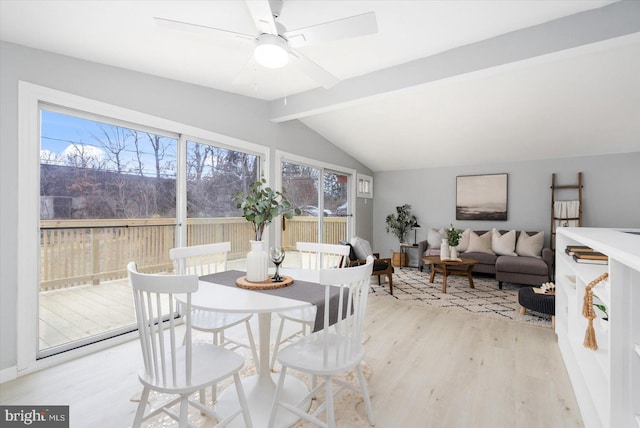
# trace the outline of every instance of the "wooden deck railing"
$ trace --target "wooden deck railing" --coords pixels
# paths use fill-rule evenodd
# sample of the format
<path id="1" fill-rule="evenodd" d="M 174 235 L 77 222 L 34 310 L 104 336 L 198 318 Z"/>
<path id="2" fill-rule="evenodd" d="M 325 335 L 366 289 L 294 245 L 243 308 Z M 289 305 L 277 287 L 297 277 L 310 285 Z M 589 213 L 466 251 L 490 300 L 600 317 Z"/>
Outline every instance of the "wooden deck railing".
<path id="1" fill-rule="evenodd" d="M 132 260 L 136 261 L 140 269 L 146 272 L 171 271 L 172 265 L 168 255 L 169 249 L 175 246 L 176 223 L 174 219 L 150 219 L 142 220 L 41 220 L 40 289 L 44 291 L 84 284 L 98 284 L 104 281 L 126 278 L 126 264 Z M 215 242 L 230 241 L 232 249 L 229 255 L 230 260 L 243 258 L 249 250 L 249 241 L 255 236 L 251 226 L 243 217 L 189 219 L 187 223 L 187 244 L 194 245 Z M 295 217 L 286 221 L 286 229 L 283 233 L 283 246 L 293 250 L 297 241 L 317 241 L 318 231 L 317 219 L 313 217 Z M 328 217 L 323 219 L 323 242 L 336 243 L 346 237 L 346 217 Z"/>

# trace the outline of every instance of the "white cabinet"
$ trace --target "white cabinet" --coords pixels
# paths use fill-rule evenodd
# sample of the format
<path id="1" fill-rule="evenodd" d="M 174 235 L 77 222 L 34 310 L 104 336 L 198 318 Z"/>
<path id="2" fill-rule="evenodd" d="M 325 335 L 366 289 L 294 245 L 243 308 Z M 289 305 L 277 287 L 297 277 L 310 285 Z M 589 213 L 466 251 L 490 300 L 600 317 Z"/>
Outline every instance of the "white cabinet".
<path id="1" fill-rule="evenodd" d="M 579 406 L 586 427 L 640 428 L 640 235 L 638 231 L 628 231 L 594 228 L 559 228 L 557 232 L 555 273 L 556 291 L 556 331 L 558 342 Z M 606 271 L 610 277 L 593 288 L 593 293 L 607 308 L 609 322 L 603 322 L 598 318 L 594 320 L 598 349 L 594 351 L 584 347 L 583 342 L 588 321 L 582 314 L 583 301 L 586 285 Z M 609 263 L 605 265 L 577 263 L 564 251 L 567 245 L 584 245 L 609 256 Z"/>

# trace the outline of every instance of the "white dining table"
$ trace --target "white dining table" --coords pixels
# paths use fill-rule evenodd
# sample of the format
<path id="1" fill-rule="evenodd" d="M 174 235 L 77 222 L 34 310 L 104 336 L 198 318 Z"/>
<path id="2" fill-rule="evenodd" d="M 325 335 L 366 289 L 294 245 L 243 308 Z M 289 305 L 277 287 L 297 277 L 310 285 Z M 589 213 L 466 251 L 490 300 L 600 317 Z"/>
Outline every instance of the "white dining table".
<path id="1" fill-rule="evenodd" d="M 311 306 L 309 302 L 271 295 L 260 292 L 201 280 L 197 291 L 191 294 L 192 308 L 197 308 L 225 312 L 254 313 L 258 315 L 259 333 L 259 360 L 256 375 L 242 378 L 242 383 L 249 407 L 254 428 L 266 427 L 270 416 L 276 384 L 274 378 L 277 374 L 272 374 L 269 365 L 270 360 L 271 324 L 272 313 Z M 239 407 L 234 383 L 220 393 L 215 404 L 215 409 L 223 418 L 236 411 Z M 308 393 L 309 389 L 305 383 L 292 376 L 287 376 L 282 393 L 282 399 L 291 403 L 296 403 Z M 301 281 L 318 282 L 318 271 L 299 269 L 287 269 L 281 268 L 280 273 Z M 279 411 L 274 427 L 288 427 L 294 425 L 300 418 L 291 412 Z M 229 427 L 244 427 L 242 418 L 235 418 Z M 185 295 L 180 295 L 175 298 L 182 303 L 186 302 Z"/>

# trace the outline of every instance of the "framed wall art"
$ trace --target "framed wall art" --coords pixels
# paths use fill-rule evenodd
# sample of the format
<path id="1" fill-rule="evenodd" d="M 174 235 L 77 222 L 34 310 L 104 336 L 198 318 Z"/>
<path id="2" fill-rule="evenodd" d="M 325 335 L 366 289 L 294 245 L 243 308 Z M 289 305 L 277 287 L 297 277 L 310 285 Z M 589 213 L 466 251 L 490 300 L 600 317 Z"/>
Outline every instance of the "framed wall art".
<path id="1" fill-rule="evenodd" d="M 456 182 L 456 220 L 507 220 L 507 173 L 501 174 L 476 175 L 466 176 L 458 176 Z"/>

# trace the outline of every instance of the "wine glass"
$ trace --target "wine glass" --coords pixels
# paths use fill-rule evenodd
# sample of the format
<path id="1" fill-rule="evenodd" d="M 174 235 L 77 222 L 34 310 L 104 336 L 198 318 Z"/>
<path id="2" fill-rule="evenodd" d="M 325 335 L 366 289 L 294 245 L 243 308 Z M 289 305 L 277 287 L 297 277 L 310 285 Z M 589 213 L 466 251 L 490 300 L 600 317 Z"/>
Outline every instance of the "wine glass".
<path id="1" fill-rule="evenodd" d="M 270 258 L 276 267 L 275 273 L 272 278 L 272 282 L 282 282 L 283 280 L 279 273 L 279 266 L 283 261 L 285 257 L 285 251 L 280 247 L 271 247 L 269 252 Z"/>

